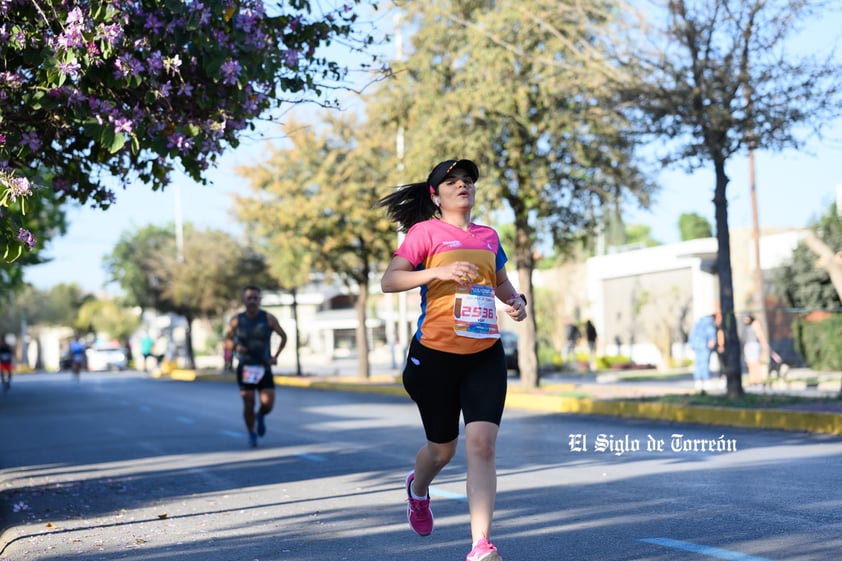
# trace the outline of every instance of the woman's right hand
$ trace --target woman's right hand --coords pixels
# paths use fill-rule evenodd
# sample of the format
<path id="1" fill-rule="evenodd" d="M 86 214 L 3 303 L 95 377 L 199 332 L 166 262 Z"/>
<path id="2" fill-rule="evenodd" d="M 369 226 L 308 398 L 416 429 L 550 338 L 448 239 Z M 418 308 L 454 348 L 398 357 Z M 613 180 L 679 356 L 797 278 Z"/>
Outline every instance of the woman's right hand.
<path id="1" fill-rule="evenodd" d="M 444 281 L 450 281 L 462 284 L 469 284 L 479 278 L 479 267 L 468 261 L 458 261 L 451 264 L 444 266 L 438 268 L 438 272 L 437 279 Z"/>

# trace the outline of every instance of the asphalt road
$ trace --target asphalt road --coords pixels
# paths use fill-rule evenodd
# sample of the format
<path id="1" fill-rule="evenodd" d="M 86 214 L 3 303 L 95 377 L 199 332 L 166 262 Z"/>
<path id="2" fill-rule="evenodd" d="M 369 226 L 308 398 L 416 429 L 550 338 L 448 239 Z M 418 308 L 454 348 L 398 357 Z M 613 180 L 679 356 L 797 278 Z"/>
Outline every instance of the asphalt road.
<path id="1" fill-rule="evenodd" d="M 79 384 L 67 374 L 40 374 L 15 378 L 11 392 L 0 395 L 0 561 L 132 560 L 247 561 L 462 561 L 470 548 L 462 453 L 435 482 L 432 505 L 437 525 L 432 537 L 420 538 L 406 525 L 403 480 L 423 436 L 414 406 L 407 398 L 280 387 L 276 411 L 267 418 L 268 432 L 256 450 L 247 447 L 236 387 L 228 383 L 182 382 L 125 374 L 84 374 Z M 824 561 L 837 559 L 842 548 L 842 493 L 838 489 L 842 439 L 828 436 L 510 411 L 505 416 L 498 446 L 499 487 L 493 540 L 506 561 L 650 561 L 727 559 L 733 561 Z"/>

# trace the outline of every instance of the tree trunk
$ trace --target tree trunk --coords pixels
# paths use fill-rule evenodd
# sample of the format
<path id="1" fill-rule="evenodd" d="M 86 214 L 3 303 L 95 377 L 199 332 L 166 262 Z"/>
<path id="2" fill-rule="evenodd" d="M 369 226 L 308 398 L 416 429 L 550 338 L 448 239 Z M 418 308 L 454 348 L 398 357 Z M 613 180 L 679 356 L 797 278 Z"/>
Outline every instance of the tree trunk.
<path id="1" fill-rule="evenodd" d="M 301 362 L 300 357 L 300 337 L 298 317 L 297 290 L 292 288 L 291 293 L 293 301 L 291 309 L 295 332 L 294 337 L 295 344 L 294 349 L 295 354 L 296 376 L 302 376 Z"/>
<path id="2" fill-rule="evenodd" d="M 369 351 L 368 338 L 366 322 L 366 313 L 368 290 L 369 286 L 367 281 L 359 284 L 359 294 L 355 306 L 358 323 L 356 331 L 356 342 L 358 357 L 358 375 L 366 378 L 370 378 Z"/>
<path id="3" fill-rule="evenodd" d="M 539 387 L 539 367 L 537 357 L 537 331 L 534 313 L 532 277 L 533 267 L 518 268 L 519 288 L 527 300 L 527 319 L 522 322 L 523 327 L 520 332 L 518 344 L 519 370 L 522 384 L 527 387 L 535 388 Z"/>
<path id="4" fill-rule="evenodd" d="M 716 183 L 714 200 L 718 248 L 717 261 L 717 273 L 719 284 L 720 309 L 722 316 L 722 327 L 724 335 L 724 346 L 722 370 L 726 377 L 727 383 L 727 396 L 731 398 L 737 398 L 743 395 L 742 381 L 741 352 L 737 328 L 737 319 L 735 315 L 730 247 L 730 235 L 728 223 L 728 215 L 726 189 L 729 179 L 725 172 L 725 159 L 716 159 L 714 163 L 716 172 Z"/>
<path id="5" fill-rule="evenodd" d="M 518 354 L 520 378 L 522 385 L 529 388 L 537 388 L 540 382 L 539 375 L 537 331 L 532 280 L 532 274 L 535 266 L 531 242 L 525 229 L 516 226 L 516 263 L 518 278 L 518 288 L 525 296 L 527 300 L 527 318 L 521 323 L 522 327 L 519 331 L 518 344 Z"/>

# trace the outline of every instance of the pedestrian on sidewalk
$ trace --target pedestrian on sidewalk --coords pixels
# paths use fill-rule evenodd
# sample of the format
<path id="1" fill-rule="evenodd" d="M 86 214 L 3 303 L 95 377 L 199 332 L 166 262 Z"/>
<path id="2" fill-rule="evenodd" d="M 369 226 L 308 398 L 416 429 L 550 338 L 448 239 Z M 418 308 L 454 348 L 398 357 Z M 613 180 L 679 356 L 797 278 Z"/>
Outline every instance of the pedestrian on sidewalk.
<path id="1" fill-rule="evenodd" d="M 762 385 L 764 376 L 763 363 L 761 360 L 761 354 L 763 350 L 768 352 L 771 359 L 777 362 L 782 362 L 781 358 L 769 345 L 768 340 L 761 324 L 752 314 L 747 314 L 743 316 L 743 322 L 746 327 L 744 335 L 744 342 L 743 349 L 744 357 L 748 371 L 750 385 Z"/>
<path id="2" fill-rule="evenodd" d="M 711 355 L 716 347 L 717 341 L 717 328 L 714 315 L 710 314 L 702 317 L 698 320 L 691 331 L 688 342 L 690 347 L 694 353 L 694 385 L 697 390 L 708 391 L 710 382 L 710 363 Z"/>
<path id="3" fill-rule="evenodd" d="M 379 201 L 406 236 L 381 279 L 381 287 L 386 294 L 421 288 L 421 307 L 417 329 L 411 341 L 403 374 L 403 385 L 418 407 L 427 441 L 416 454 L 414 469 L 406 476 L 407 516 L 411 529 L 423 537 L 432 533 L 434 520 L 430 505 L 429 485 L 456 454 L 461 414 L 464 419 L 467 466 L 467 492 L 472 542 L 467 561 L 501 561 L 496 547 L 489 541 L 496 493 L 496 443 L 506 395 L 507 379 L 506 361 L 497 323 L 495 298 L 505 303 L 504 311 L 516 322 L 526 318 L 526 299 L 513 288 L 505 269 L 507 258 L 495 229 L 471 221 L 479 172 L 471 160 L 448 160 L 435 165 L 426 182 L 405 185 Z"/>
<path id="4" fill-rule="evenodd" d="M 578 361 L 576 355 L 576 347 L 581 336 L 581 331 L 578 325 L 574 322 L 569 322 L 566 327 L 565 340 L 565 345 L 562 353 L 562 357 L 566 368 L 575 372 L 578 368 Z"/>
<path id="5" fill-rule="evenodd" d="M 257 439 L 266 433 L 265 417 L 273 410 L 275 398 L 275 385 L 271 366 L 277 364 L 277 358 L 287 344 L 287 336 L 276 317 L 260 308 L 261 290 L 255 286 L 245 286 L 242 294 L 245 310 L 232 317 L 229 323 L 225 338 L 224 346 L 227 351 L 235 354 L 238 362 L 236 370 L 237 381 L 243 403 L 243 415 L 248 433 L 250 446 L 257 447 Z M 271 353 L 271 338 L 273 332 L 279 335 L 280 342 L 275 352 Z M 259 408 L 255 410 L 256 401 L 255 393 L 259 400 Z"/>
<path id="6" fill-rule="evenodd" d="M 590 319 L 587 319 L 585 325 L 585 332 L 589 353 L 589 367 L 591 371 L 595 371 L 597 369 L 596 360 L 596 347 L 598 339 L 597 331 L 594 325 Z"/>

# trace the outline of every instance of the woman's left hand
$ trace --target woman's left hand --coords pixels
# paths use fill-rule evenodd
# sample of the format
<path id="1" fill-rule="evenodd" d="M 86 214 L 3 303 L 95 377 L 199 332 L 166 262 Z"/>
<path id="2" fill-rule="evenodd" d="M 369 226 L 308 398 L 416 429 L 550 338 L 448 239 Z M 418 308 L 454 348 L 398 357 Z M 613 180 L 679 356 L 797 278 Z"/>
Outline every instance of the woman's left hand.
<path id="1" fill-rule="evenodd" d="M 523 298 L 519 295 L 515 295 L 507 301 L 508 307 L 505 312 L 515 321 L 521 321 L 525 319 L 527 315 L 526 308 L 526 304 Z"/>

